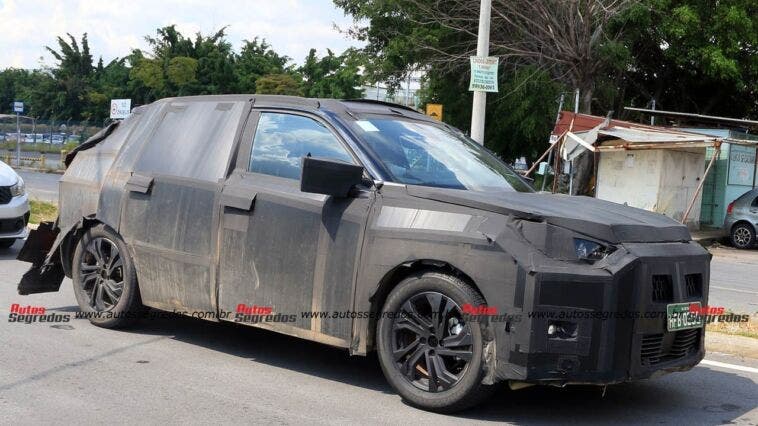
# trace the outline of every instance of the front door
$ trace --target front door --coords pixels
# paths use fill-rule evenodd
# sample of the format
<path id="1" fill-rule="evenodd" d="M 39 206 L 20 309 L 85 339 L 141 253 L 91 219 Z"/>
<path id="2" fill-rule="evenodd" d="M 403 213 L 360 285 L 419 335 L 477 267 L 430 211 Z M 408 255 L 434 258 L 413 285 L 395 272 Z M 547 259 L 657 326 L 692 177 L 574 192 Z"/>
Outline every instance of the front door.
<path id="1" fill-rule="evenodd" d="M 221 197 L 221 220 L 219 294 L 219 311 L 236 313 L 241 306 L 240 318 L 247 323 L 340 346 L 348 346 L 352 325 L 352 318 L 319 317 L 318 312 L 348 311 L 353 307 L 353 289 L 366 221 L 374 193 L 369 190 L 354 198 L 337 198 L 319 194 L 301 192 L 299 179 L 303 157 L 309 156 L 357 163 L 356 159 L 333 129 L 317 117 L 289 112 L 263 111 L 255 114 L 245 137 L 251 139 L 252 148 L 245 150 L 243 141 L 237 169 L 224 185 Z M 271 315 L 268 322 L 258 322 L 267 314 Z"/>

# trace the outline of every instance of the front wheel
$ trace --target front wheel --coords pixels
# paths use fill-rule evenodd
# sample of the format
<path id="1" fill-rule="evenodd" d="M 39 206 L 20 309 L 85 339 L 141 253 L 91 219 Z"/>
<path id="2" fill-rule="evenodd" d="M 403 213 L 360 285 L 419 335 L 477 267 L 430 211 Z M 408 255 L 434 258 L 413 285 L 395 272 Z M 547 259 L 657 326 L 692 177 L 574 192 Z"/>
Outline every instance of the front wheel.
<path id="1" fill-rule="evenodd" d="M 462 308 L 466 304 L 477 306 L 485 304 L 484 299 L 475 289 L 456 277 L 436 272 L 419 272 L 403 280 L 389 295 L 378 323 L 377 340 L 379 360 L 386 378 L 393 387 L 407 402 L 419 408 L 440 412 L 453 412 L 468 408 L 479 403 L 490 394 L 492 387 L 481 384 L 484 375 L 483 348 L 483 335 L 479 323 L 465 321 Z"/>
<path id="2" fill-rule="evenodd" d="M 141 303 L 134 264 L 126 245 L 116 233 L 105 225 L 97 225 L 84 233 L 77 246 L 73 257 L 72 278 L 75 296 L 82 312 L 88 313 L 90 322 L 103 328 L 118 328 L 128 326 L 138 318 L 143 309 Z"/>

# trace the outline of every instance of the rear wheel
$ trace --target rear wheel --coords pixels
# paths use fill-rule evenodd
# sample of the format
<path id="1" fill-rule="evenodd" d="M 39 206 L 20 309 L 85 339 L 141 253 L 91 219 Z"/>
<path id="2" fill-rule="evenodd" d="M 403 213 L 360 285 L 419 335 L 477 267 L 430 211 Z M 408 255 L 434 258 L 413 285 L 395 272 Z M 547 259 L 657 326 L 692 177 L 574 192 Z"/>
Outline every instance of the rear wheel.
<path id="1" fill-rule="evenodd" d="M 90 317 L 90 322 L 98 326 L 108 328 L 117 328 L 129 325 L 137 319 L 142 310 L 134 265 L 125 244 L 115 232 L 105 225 L 98 225 L 86 231 L 80 240 L 75 251 L 72 264 L 72 278 L 75 295 L 82 312 L 93 312 L 98 314 Z"/>
<path id="2" fill-rule="evenodd" d="M 733 246 L 739 249 L 747 249 L 753 247 L 755 244 L 756 238 L 755 231 L 751 225 L 744 223 L 741 223 L 734 225 L 731 231 L 731 241 Z"/>
<path id="3" fill-rule="evenodd" d="M 483 351 L 483 336 L 479 323 L 465 321 L 461 307 L 467 304 L 478 306 L 484 304 L 484 300 L 476 290 L 456 277 L 436 272 L 421 272 L 404 280 L 391 292 L 385 304 L 382 318 L 378 321 L 377 338 L 379 359 L 386 378 L 398 393 L 410 404 L 423 409 L 441 412 L 454 412 L 476 405 L 489 395 L 492 387 L 483 385 L 482 380 L 484 374 Z"/>

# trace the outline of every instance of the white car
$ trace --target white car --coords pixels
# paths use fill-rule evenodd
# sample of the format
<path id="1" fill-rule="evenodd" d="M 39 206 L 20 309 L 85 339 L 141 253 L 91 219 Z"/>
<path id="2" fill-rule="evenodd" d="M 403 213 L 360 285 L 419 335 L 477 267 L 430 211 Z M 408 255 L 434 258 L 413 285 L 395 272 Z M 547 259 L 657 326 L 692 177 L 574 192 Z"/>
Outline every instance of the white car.
<path id="1" fill-rule="evenodd" d="M 7 248 L 13 245 L 16 239 L 27 238 L 27 225 L 30 214 L 30 209 L 27 195 L 25 189 L 25 185 L 22 179 L 13 169 L 0 160 L 0 249 Z"/>

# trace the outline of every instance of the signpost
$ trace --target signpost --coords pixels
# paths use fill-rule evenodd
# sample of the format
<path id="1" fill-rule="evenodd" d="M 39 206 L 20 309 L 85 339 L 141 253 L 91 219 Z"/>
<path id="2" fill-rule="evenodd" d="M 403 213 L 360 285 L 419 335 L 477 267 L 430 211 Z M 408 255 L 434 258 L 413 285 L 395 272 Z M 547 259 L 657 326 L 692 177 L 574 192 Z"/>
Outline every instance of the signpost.
<path id="1" fill-rule="evenodd" d="M 426 107 L 426 115 L 427 115 L 438 121 L 442 121 L 443 113 L 443 105 L 439 104 L 427 104 Z"/>
<path id="2" fill-rule="evenodd" d="M 16 157 L 16 166 L 19 167 L 21 166 L 20 154 L 21 150 L 20 146 L 21 142 L 20 135 L 20 114 L 24 112 L 24 106 L 23 102 L 19 101 L 15 101 L 13 104 L 13 109 L 16 114 L 17 118 L 17 125 L 16 132 L 17 136 Z"/>
<path id="3" fill-rule="evenodd" d="M 131 99 L 111 99 L 110 118 L 113 119 L 123 119 L 129 116 L 131 112 Z"/>

